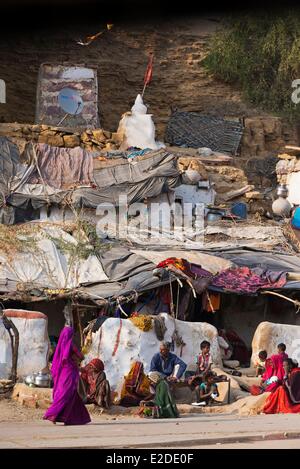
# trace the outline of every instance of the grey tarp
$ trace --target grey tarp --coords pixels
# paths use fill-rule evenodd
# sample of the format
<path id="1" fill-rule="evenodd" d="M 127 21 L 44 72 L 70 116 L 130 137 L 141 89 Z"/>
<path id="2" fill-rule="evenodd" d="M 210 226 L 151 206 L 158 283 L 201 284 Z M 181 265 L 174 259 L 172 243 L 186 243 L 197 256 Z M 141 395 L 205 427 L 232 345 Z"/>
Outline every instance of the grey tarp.
<path id="1" fill-rule="evenodd" d="M 174 146 L 184 146 L 194 148 L 207 147 L 214 151 L 223 152 L 235 155 L 237 152 L 242 135 L 243 128 L 241 122 L 225 120 L 219 117 L 209 116 L 194 112 L 175 111 L 170 118 L 166 130 L 165 141 Z"/>
<path id="2" fill-rule="evenodd" d="M 10 184 L 15 175 L 17 171 L 18 166 L 20 163 L 20 157 L 18 147 L 7 138 L 5 137 L 0 137 L 0 183 L 1 199 L 9 193 L 10 189 Z"/>
<path id="3" fill-rule="evenodd" d="M 35 210 L 39 209 L 48 204 L 52 205 L 59 204 L 63 202 L 64 198 L 67 194 L 67 192 L 58 192 L 54 194 L 48 195 L 38 195 L 40 196 L 25 194 L 16 192 L 9 195 L 7 199 L 7 203 L 12 206 L 17 208 L 21 208 L 26 210 L 31 208 Z"/>
<path id="4" fill-rule="evenodd" d="M 38 209 L 45 205 L 62 203 L 66 197 L 76 207 L 96 208 L 99 204 L 106 203 L 111 203 L 118 205 L 120 195 L 126 195 L 128 204 L 142 201 L 146 198 L 155 197 L 164 192 L 168 192 L 181 183 L 181 177 L 180 172 L 177 167 L 177 158 L 173 155 L 161 150 L 160 151 L 150 152 L 142 157 L 138 157 L 130 163 L 126 161 L 122 157 L 122 164 L 117 164 L 116 166 L 94 170 L 94 177 L 97 187 L 78 187 L 68 191 L 64 191 L 40 184 L 28 184 L 26 180 L 10 194 L 7 200 L 8 204 L 24 209 L 31 208 Z M 33 172 L 27 171 L 30 178 Z M 34 169 L 34 165 L 28 168 Z"/>
<path id="5" fill-rule="evenodd" d="M 161 149 L 160 151 L 148 153 L 139 159 L 134 159 L 126 164 L 121 164 L 116 166 L 99 169 L 94 169 L 94 178 L 95 182 L 100 189 L 115 186 L 121 185 L 125 183 L 129 184 L 142 182 L 150 178 L 167 177 L 178 177 L 180 173 L 177 167 L 177 158 L 173 155 Z"/>
<path id="6" fill-rule="evenodd" d="M 101 189 L 83 188 L 76 189 L 72 194 L 72 204 L 76 207 L 96 208 L 99 204 L 106 203 L 110 203 L 114 205 L 118 205 L 120 195 L 127 195 L 127 203 L 130 204 L 143 201 L 146 198 L 155 197 L 164 192 L 168 192 L 181 183 L 181 176 L 178 177 L 152 177 L 135 184 L 128 184 L 126 183 Z"/>
<path id="7" fill-rule="evenodd" d="M 153 275 L 153 271 L 155 264 L 149 261 L 142 256 L 135 254 L 128 249 L 121 247 L 114 247 L 107 251 L 100 256 L 100 260 L 104 271 L 110 280 L 110 282 L 104 282 L 92 285 L 86 285 L 84 289 L 87 294 L 100 296 L 104 298 L 121 296 L 136 292 L 140 293 L 147 290 L 156 288 L 165 284 L 169 283 L 169 274 L 164 273 L 163 278 L 159 278 Z"/>

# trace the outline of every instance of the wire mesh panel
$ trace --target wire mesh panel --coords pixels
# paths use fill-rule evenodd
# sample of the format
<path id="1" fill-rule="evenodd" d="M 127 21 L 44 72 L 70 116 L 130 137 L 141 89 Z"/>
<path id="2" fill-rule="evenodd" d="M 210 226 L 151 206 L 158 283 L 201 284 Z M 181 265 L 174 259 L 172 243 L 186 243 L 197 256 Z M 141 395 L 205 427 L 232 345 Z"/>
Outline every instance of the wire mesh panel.
<path id="1" fill-rule="evenodd" d="M 232 121 L 213 116 L 206 116 L 199 113 L 193 112 L 176 111 L 172 115 L 168 123 L 165 136 L 165 141 L 170 144 L 176 146 L 181 146 L 193 148 L 207 147 L 214 151 L 222 152 L 236 156 L 242 135 L 243 127 L 241 123 L 237 121 Z"/>

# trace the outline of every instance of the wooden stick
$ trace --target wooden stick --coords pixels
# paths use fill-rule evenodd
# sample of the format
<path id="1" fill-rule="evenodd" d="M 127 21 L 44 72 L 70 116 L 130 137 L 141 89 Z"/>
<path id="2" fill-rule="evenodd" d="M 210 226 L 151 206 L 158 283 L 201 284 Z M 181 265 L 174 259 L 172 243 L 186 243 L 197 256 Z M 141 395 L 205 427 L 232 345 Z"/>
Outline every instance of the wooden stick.
<path id="1" fill-rule="evenodd" d="M 76 313 L 78 324 L 79 331 L 80 335 L 80 340 L 81 348 L 83 347 L 84 343 L 82 327 L 80 319 L 79 309 L 76 306 Z"/>
<path id="2" fill-rule="evenodd" d="M 264 295 L 267 294 L 268 294 L 276 296 L 286 300 L 292 303 L 299 308 L 300 308 L 300 301 L 298 300 L 294 300 L 281 294 L 274 292 L 269 291 L 265 291 L 260 293 Z"/>

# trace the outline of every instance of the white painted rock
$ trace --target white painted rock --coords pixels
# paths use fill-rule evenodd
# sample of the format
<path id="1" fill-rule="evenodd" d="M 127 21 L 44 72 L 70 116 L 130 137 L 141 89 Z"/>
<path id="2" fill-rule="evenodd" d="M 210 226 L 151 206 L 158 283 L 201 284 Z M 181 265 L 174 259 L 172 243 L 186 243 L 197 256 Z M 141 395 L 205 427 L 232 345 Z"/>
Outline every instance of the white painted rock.
<path id="1" fill-rule="evenodd" d="M 24 377 L 29 374 L 40 371 L 47 366 L 47 357 L 49 344 L 48 331 L 48 317 L 41 312 L 9 309 L 4 311 L 7 317 L 13 321 L 19 332 L 19 341 L 18 364 L 17 372 L 19 377 Z M 9 333 L 4 327 L 3 323 L 0 319 L 0 379 L 6 379 L 10 376 L 12 362 L 11 345 Z"/>
<path id="2" fill-rule="evenodd" d="M 261 322 L 255 332 L 252 343 L 252 355 L 251 359 L 252 363 L 258 358 L 258 354 L 260 350 L 267 350 L 268 356 L 277 353 L 277 346 L 279 343 L 283 343 L 287 346 L 286 352 L 290 357 L 296 360 L 300 363 L 300 326 L 295 325 L 271 323 L 272 322 Z"/>
<path id="3" fill-rule="evenodd" d="M 154 328 L 147 332 L 143 332 L 138 328 L 128 319 L 108 318 L 96 333 L 92 334 L 92 346 L 85 358 L 84 363 L 88 363 L 92 359 L 98 357 L 104 362 L 106 374 L 111 386 L 112 390 L 119 394 L 123 383 L 124 376 L 129 372 L 131 364 L 135 361 L 143 361 L 145 373 L 149 373 L 150 363 L 153 355 L 159 351 L 159 341 L 156 336 Z M 182 348 L 182 356 L 180 356 L 180 348 L 175 347 L 174 353 L 178 355 L 187 365 L 194 363 L 200 349 L 200 343 L 204 340 L 208 340 L 211 344 L 211 352 L 214 363 L 221 365 L 221 359 L 220 350 L 217 338 L 217 329 L 210 324 L 201 322 L 197 323 L 176 320 L 177 331 L 182 338 L 186 345 Z M 170 342 L 174 330 L 174 321 L 166 312 L 160 315 L 165 318 L 165 323 L 167 330 L 163 339 Z M 120 342 L 113 357 L 113 353 L 117 343 L 118 333 L 119 333 Z"/>

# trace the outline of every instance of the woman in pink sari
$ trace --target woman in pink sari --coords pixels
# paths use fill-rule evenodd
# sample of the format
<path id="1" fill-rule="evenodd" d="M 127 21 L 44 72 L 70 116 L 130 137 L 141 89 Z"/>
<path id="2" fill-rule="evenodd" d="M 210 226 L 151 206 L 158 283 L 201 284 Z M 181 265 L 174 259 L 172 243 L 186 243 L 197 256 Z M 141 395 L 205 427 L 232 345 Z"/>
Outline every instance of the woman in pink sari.
<path id="1" fill-rule="evenodd" d="M 89 414 L 83 403 L 77 391 L 79 379 L 79 363 L 83 358 L 83 356 L 73 343 L 73 338 L 74 332 L 73 327 L 65 326 L 61 332 L 54 356 L 51 371 L 54 383 L 53 394 L 53 401 L 43 418 L 49 420 L 54 423 L 58 422 L 62 422 L 66 425 L 80 425 L 88 423 L 91 421 Z"/>

